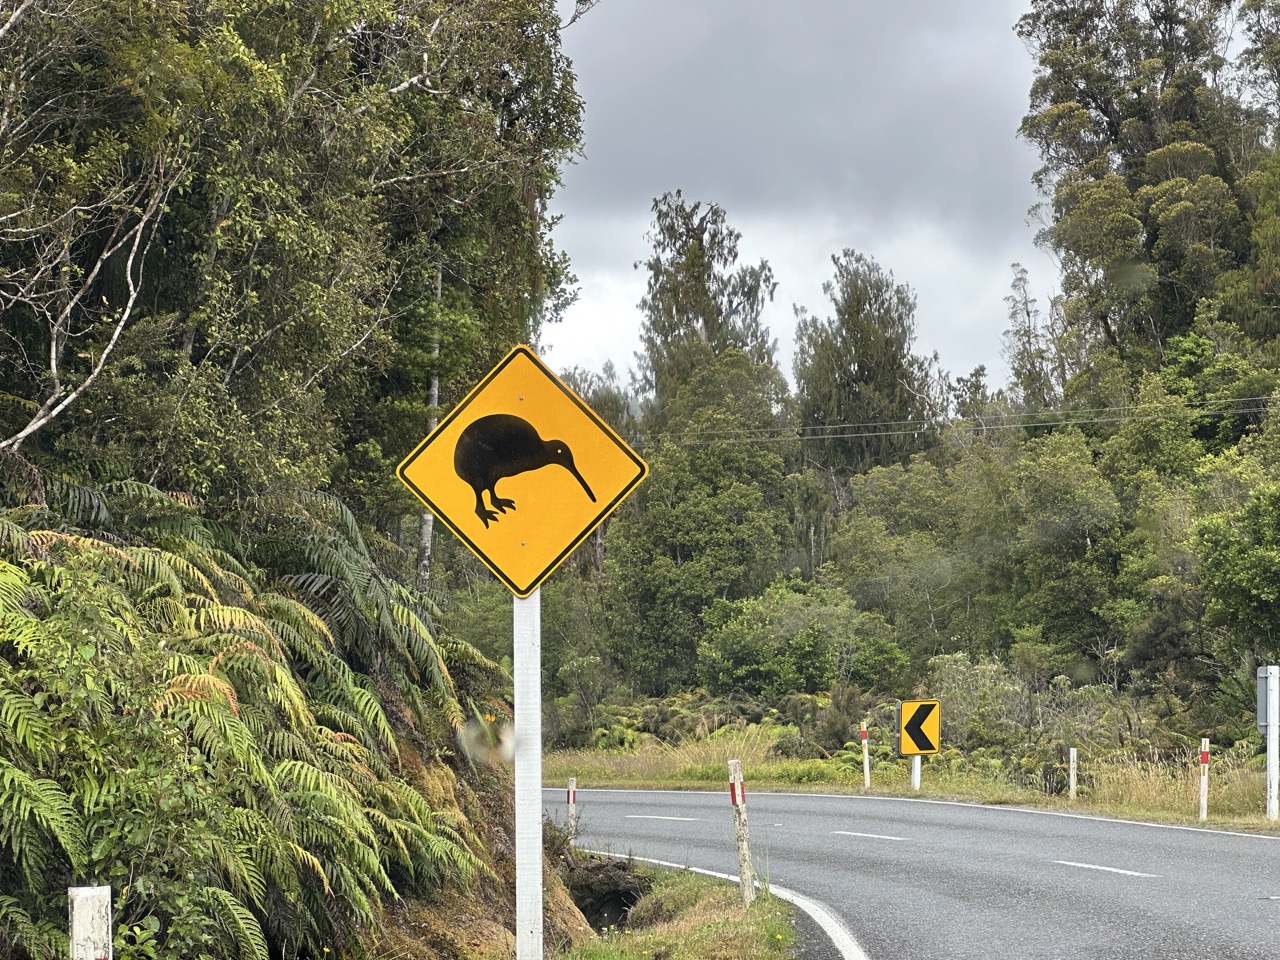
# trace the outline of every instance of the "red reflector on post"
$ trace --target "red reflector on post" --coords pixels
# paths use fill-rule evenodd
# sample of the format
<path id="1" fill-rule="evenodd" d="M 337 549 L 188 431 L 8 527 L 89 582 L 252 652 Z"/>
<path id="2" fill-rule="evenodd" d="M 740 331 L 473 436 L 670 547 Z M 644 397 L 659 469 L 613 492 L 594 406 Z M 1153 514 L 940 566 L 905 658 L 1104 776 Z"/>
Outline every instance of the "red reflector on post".
<path id="1" fill-rule="evenodd" d="M 1209 751 L 1201 751 L 1201 764 L 1206 767 L 1209 763 Z"/>

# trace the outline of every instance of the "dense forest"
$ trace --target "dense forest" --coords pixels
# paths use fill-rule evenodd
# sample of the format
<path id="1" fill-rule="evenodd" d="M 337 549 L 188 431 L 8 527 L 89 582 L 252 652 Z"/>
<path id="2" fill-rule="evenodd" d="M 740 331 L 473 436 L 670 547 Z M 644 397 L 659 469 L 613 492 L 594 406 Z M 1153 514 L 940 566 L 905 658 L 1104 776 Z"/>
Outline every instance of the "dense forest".
<path id="1" fill-rule="evenodd" d="M 571 266 L 553 244 L 547 201 L 581 143 L 583 111 L 552 0 L 347 1 L 12 0 L 0 10 L 0 957 L 47 958 L 64 950 L 67 885 L 113 884 L 122 957 L 315 957 L 364 953 L 388 903 L 474 881 L 492 872 L 465 796 L 480 771 L 461 745 L 493 736 L 509 712 L 510 594 L 397 483 L 394 466 L 514 343 L 534 343 L 573 298 Z M 1003 345 L 1007 384 L 915 351 L 915 294 L 864 250 L 832 250 L 828 303 L 797 308 L 795 368 L 783 372 L 761 313 L 777 292 L 769 262 L 744 263 L 728 210 L 675 189 L 654 200 L 635 368 L 564 371 L 565 379 L 648 459 L 651 476 L 542 589 L 545 729 L 550 745 L 624 748 L 638 736 L 691 737 L 735 717 L 771 715 L 795 727 L 787 749 L 809 757 L 839 750 L 870 708 L 917 691 L 948 696 L 951 741 L 995 754 L 1040 743 L 1063 715 L 1114 741 L 1170 750 L 1202 736 L 1250 748 L 1256 664 L 1280 660 L 1280 415 L 1270 404 L 1280 384 L 1280 4 L 1272 0 L 1036 0 L 1014 27 L 1038 64 L 1020 134 L 1039 150 L 1040 240 L 1061 264 L 1058 296 L 1037 303 L 1027 271 L 1012 265 Z"/>

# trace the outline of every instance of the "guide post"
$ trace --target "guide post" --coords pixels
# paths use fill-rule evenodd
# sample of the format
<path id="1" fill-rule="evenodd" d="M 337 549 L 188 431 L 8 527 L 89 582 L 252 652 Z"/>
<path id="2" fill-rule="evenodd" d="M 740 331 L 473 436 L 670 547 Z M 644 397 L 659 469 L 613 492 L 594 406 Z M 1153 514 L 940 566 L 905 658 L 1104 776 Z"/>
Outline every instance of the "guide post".
<path id="1" fill-rule="evenodd" d="M 1272 821 L 1280 819 L 1280 666 L 1270 665 L 1257 668 L 1257 695 L 1258 709 L 1257 723 L 1259 730 L 1266 733 L 1266 779 L 1266 799 L 1267 818 Z"/>

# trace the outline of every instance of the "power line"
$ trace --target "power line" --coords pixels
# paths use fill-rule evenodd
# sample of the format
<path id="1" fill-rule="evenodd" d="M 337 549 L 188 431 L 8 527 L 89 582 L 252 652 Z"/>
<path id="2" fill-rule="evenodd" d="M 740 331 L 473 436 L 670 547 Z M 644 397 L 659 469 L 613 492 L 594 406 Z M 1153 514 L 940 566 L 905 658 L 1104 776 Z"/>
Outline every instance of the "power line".
<path id="1" fill-rule="evenodd" d="M 1207 414 L 1257 415 L 1266 413 L 1271 397 L 1258 396 L 1232 399 L 1182 402 L 1175 407 L 1172 403 L 1162 412 L 1138 413 L 1154 405 L 1120 405 L 1070 410 L 1045 410 L 1022 413 L 995 413 L 972 419 L 924 419 L 829 424 L 807 427 L 778 427 L 633 434 L 627 440 L 636 447 L 712 445 L 726 443 L 752 444 L 882 438 L 915 436 L 959 423 L 967 424 L 977 433 L 1014 430 L 1168 420 L 1192 420 Z"/>

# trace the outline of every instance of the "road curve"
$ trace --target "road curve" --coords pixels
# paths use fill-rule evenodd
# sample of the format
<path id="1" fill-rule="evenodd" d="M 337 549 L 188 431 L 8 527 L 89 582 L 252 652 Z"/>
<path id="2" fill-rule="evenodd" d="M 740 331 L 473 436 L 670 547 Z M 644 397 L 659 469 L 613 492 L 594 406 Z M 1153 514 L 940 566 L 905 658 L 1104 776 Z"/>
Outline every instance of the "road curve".
<path id="1" fill-rule="evenodd" d="M 753 862 L 768 880 L 826 905 L 849 928 L 869 960 L 1275 960 L 1280 957 L 1280 838 L 1121 821 L 1046 811 L 902 798 L 760 793 L 747 795 Z M 578 790 L 579 845 L 737 875 L 731 807 L 727 790 L 716 792 Z M 565 791 L 544 790 L 546 813 L 564 823 Z"/>

